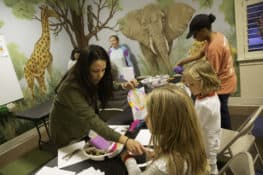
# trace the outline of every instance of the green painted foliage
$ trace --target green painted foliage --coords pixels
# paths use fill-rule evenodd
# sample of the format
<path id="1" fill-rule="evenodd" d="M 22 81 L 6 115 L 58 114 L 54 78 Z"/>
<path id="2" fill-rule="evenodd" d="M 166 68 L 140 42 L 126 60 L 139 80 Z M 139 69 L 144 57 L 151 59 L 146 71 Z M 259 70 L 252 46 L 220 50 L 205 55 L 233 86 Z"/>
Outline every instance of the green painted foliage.
<path id="1" fill-rule="evenodd" d="M 4 4 L 8 6 L 9 7 L 11 7 L 15 5 L 18 1 L 16 0 L 4 0 Z"/>
<path id="2" fill-rule="evenodd" d="M 12 60 L 16 73 L 17 76 L 20 81 L 22 79 L 24 75 L 24 71 L 23 69 L 26 61 L 27 61 L 26 57 L 23 53 L 19 51 L 19 45 L 18 47 L 16 43 L 10 43 L 7 45 L 9 52 L 10 56 Z"/>
<path id="3" fill-rule="evenodd" d="M 79 8 L 80 9 L 78 1 L 66 0 L 64 0 L 64 6 L 67 8 L 69 8 L 75 11 L 75 12 L 79 12 Z"/>
<path id="4" fill-rule="evenodd" d="M 30 4 L 35 4 L 35 5 L 41 2 L 45 2 L 45 0 L 4 0 L 4 4 L 9 7 L 13 7 L 14 6 L 18 3 L 22 3 L 20 2 Z"/>
<path id="5" fill-rule="evenodd" d="M 35 95 L 35 99 L 33 100 L 31 96 L 31 93 L 28 87 L 22 87 L 22 90 L 24 95 L 24 99 L 20 101 L 19 100 L 16 104 L 17 111 L 23 111 L 34 106 L 38 104 L 40 104 L 54 97 L 55 92 L 54 91 L 55 88 L 58 84 L 62 76 L 62 73 L 56 69 L 54 69 L 53 68 L 51 77 L 47 74 L 45 74 L 46 78 L 47 86 L 47 91 L 45 95 L 41 95 L 40 91 L 38 86 L 35 86 L 34 91 Z"/>
<path id="6" fill-rule="evenodd" d="M 25 0 L 23 1 L 29 2 L 34 4 L 38 4 L 42 2 L 45 2 L 45 0 Z"/>
<path id="7" fill-rule="evenodd" d="M 75 0 L 74 1 L 70 0 L 17 0 L 4 0 L 5 5 L 12 8 L 13 12 L 13 13 L 17 18 L 24 19 L 32 19 L 32 18 L 36 11 L 36 6 L 40 4 L 41 3 L 45 3 L 55 6 L 58 4 L 59 4 L 59 6 L 66 8 L 64 9 L 69 9 L 69 8 L 77 12 L 79 12 L 79 2 Z"/>
<path id="8" fill-rule="evenodd" d="M 4 21 L 0 21 L 0 27 L 1 29 L 4 25 L 5 24 Z"/>
<path id="9" fill-rule="evenodd" d="M 222 0 L 222 4 L 220 6 L 220 12 L 221 10 L 224 14 L 224 18 L 226 22 L 232 26 L 236 25 L 235 24 L 235 13 L 234 4 L 234 0 Z"/>
<path id="10" fill-rule="evenodd" d="M 20 1 L 14 5 L 12 10 L 14 15 L 18 18 L 23 19 L 31 19 L 33 16 L 35 12 L 35 7 L 32 3 L 28 3 L 23 1 Z"/>
<path id="11" fill-rule="evenodd" d="M 15 116 L 11 113 L 9 113 L 5 115 L 0 114 L 0 144 L 1 144 L 8 140 L 13 138 L 14 137 L 15 137 L 16 132 L 15 127 L 16 129 L 16 123 Z"/>
<path id="12" fill-rule="evenodd" d="M 43 0 L 4 0 L 5 5 L 11 8 L 13 13 L 17 18 L 24 19 L 32 19 L 32 18 L 35 13 L 35 5 L 36 5 L 41 2 L 43 2 Z"/>
<path id="13" fill-rule="evenodd" d="M 116 2 L 115 8 L 118 12 L 118 10 L 122 10 L 122 9 L 120 5 L 120 0 L 106 0 L 107 3 L 109 7 L 112 7 Z"/>
<path id="14" fill-rule="evenodd" d="M 206 9 L 212 8 L 214 1 L 215 0 L 192 0 L 194 1 L 198 1 L 199 5 L 201 9 L 205 9 L 208 8 Z"/>
<path id="15" fill-rule="evenodd" d="M 51 6 L 58 6 L 62 8 L 63 9 L 70 9 L 74 11 L 78 14 L 80 15 L 82 12 L 79 10 L 81 9 L 80 6 L 79 1 L 75 0 L 46 0 L 46 3 Z"/>
<path id="16" fill-rule="evenodd" d="M 173 3 L 174 3 L 174 0 L 157 0 L 158 3 L 161 8 L 164 8 L 168 6 Z"/>

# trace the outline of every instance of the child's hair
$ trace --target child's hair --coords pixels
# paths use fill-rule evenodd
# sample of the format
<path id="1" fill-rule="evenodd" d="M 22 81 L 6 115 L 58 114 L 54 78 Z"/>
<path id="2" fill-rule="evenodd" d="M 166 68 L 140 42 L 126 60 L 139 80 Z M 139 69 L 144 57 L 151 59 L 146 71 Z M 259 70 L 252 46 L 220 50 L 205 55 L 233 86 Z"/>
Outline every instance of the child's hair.
<path id="1" fill-rule="evenodd" d="M 75 61 L 73 60 L 77 59 L 75 57 L 75 53 L 80 53 L 80 48 L 74 48 L 71 53 L 71 58 L 70 56 L 71 60 Z"/>
<path id="2" fill-rule="evenodd" d="M 200 81 L 201 81 L 201 95 L 205 95 L 216 91 L 220 89 L 220 85 L 221 83 L 216 73 L 208 61 L 204 60 L 200 60 L 186 66 L 186 67 L 183 73 L 183 80 L 185 76 L 186 77 L 190 77 L 195 80 Z"/>
<path id="3" fill-rule="evenodd" d="M 189 174 L 189 173 L 198 175 L 205 174 L 207 167 L 207 159 L 199 125 L 198 125 L 196 113 L 191 98 L 180 88 L 173 84 L 169 84 L 155 89 L 147 95 L 146 100 L 147 115 L 151 125 L 152 139 L 156 156 L 157 159 L 163 156 L 168 156 L 167 169 L 169 174 Z M 188 168 L 186 173 L 185 172 L 185 162 Z"/>

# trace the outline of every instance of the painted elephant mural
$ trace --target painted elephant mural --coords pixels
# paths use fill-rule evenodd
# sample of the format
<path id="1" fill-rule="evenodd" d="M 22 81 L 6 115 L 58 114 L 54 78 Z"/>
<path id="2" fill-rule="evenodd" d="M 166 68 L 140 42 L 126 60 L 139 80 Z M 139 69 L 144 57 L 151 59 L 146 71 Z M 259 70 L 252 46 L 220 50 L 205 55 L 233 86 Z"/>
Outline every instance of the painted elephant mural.
<path id="1" fill-rule="evenodd" d="M 142 9 L 135 10 L 128 13 L 122 18 L 118 22 L 120 25 L 120 29 L 123 34 L 127 37 L 133 40 L 137 40 L 139 42 L 141 50 L 147 64 L 149 64 L 153 69 L 160 70 L 161 67 L 164 67 L 168 73 L 172 66 L 170 62 L 169 56 L 171 52 L 173 41 L 185 31 L 190 20 L 192 16 L 195 11 L 192 7 L 186 4 L 182 3 L 173 3 L 166 7 L 162 8 L 157 4 L 151 4 L 147 5 Z"/>

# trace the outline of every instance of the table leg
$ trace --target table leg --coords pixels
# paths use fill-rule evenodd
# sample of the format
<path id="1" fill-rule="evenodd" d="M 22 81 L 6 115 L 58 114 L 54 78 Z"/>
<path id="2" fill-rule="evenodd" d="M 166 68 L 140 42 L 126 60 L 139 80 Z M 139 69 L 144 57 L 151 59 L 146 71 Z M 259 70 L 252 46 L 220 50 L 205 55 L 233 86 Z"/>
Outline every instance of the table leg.
<path id="1" fill-rule="evenodd" d="M 38 122 L 36 121 L 34 121 L 34 124 L 37 130 L 39 138 L 38 142 L 39 144 L 39 148 L 41 148 L 41 134 L 39 129 Z"/>
<path id="2" fill-rule="evenodd" d="M 43 122 L 48 136 L 49 141 L 50 139 L 50 135 L 47 124 L 45 119 L 43 119 Z"/>

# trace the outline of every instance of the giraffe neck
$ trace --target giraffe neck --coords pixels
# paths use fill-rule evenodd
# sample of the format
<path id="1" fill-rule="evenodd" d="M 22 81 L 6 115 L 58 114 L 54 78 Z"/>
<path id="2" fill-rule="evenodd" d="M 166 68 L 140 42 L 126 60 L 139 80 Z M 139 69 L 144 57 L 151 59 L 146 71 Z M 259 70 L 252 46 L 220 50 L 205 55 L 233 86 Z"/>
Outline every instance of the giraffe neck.
<path id="1" fill-rule="evenodd" d="M 41 38 L 44 39 L 46 39 L 45 42 L 46 40 L 48 47 L 50 43 L 50 35 L 49 28 L 48 17 L 46 13 L 45 12 L 41 12 L 44 14 L 41 15 L 42 29 L 42 34 Z"/>

